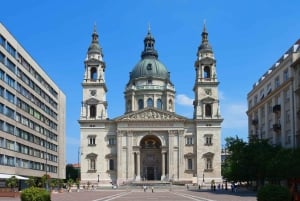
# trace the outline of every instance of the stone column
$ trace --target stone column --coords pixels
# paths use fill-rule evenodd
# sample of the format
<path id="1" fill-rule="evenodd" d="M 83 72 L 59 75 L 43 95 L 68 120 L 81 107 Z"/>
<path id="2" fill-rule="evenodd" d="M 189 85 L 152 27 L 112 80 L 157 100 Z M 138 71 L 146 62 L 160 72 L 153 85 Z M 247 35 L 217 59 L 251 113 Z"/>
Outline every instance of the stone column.
<path id="1" fill-rule="evenodd" d="M 122 162 L 122 139 L 123 135 L 122 131 L 119 131 L 118 129 L 117 134 L 117 157 L 118 155 L 117 160 L 117 177 L 118 183 L 122 183 L 124 180 L 124 175 L 122 173 L 122 167 L 123 169 Z"/>
<path id="2" fill-rule="evenodd" d="M 174 179 L 175 177 L 174 172 L 174 168 L 173 164 L 175 163 L 173 163 L 174 157 L 174 131 L 170 130 L 169 132 L 168 141 L 169 142 L 168 147 L 168 155 L 169 155 L 168 159 L 169 175 L 169 179 Z"/>
<path id="3" fill-rule="evenodd" d="M 137 158 L 136 156 L 137 160 L 137 170 L 136 181 L 140 181 L 141 177 L 140 179 L 140 152 L 136 152 Z"/>
<path id="4" fill-rule="evenodd" d="M 167 153 L 163 152 L 162 153 L 162 171 L 161 180 L 164 180 L 165 178 L 165 154 Z"/>

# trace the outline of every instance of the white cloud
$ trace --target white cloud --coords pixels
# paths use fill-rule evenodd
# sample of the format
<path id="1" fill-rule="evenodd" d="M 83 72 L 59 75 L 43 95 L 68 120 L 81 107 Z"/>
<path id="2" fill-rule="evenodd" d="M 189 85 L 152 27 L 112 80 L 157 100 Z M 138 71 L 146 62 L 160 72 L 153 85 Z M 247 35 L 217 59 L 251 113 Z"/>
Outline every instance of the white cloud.
<path id="1" fill-rule="evenodd" d="M 227 128 L 243 128 L 246 130 L 247 130 L 248 124 L 247 114 L 246 113 L 247 109 L 247 105 L 243 103 L 231 103 L 233 104 L 228 104 L 222 105 L 221 103 L 221 114 L 224 119 L 224 122 L 222 123 L 222 127 Z"/>
<path id="2" fill-rule="evenodd" d="M 188 97 L 187 95 L 183 94 L 178 94 L 176 97 L 176 103 L 180 105 L 189 106 L 193 107 L 191 106 L 193 106 L 193 101 L 194 99 Z"/>

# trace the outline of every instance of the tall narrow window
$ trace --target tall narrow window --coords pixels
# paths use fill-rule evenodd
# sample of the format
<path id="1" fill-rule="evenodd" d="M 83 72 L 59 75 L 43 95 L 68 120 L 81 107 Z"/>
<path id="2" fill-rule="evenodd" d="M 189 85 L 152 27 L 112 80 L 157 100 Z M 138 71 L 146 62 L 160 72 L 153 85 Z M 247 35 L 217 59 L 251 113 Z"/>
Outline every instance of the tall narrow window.
<path id="1" fill-rule="evenodd" d="M 143 101 L 144 100 L 140 99 L 138 101 L 138 109 L 143 109 L 144 107 Z"/>
<path id="2" fill-rule="evenodd" d="M 127 103 L 126 107 L 126 111 L 129 112 L 132 110 L 131 107 L 131 100 L 128 100 Z"/>
<path id="3" fill-rule="evenodd" d="M 147 103 L 147 107 L 153 107 L 153 99 L 152 98 L 148 98 Z"/>
<path id="4" fill-rule="evenodd" d="M 91 76 L 90 74 L 91 80 L 97 80 L 97 69 L 95 68 L 91 68 Z"/>
<path id="5" fill-rule="evenodd" d="M 5 55 L 0 52 L 0 62 L 3 63 L 4 63 Z"/>
<path id="6" fill-rule="evenodd" d="M 211 78 L 211 76 L 210 67 L 206 66 L 204 68 L 204 77 L 205 79 L 210 78 Z"/>
<path id="7" fill-rule="evenodd" d="M 187 168 L 188 170 L 192 170 L 193 168 L 193 160 L 190 158 L 188 158 L 187 161 Z"/>
<path id="8" fill-rule="evenodd" d="M 286 81 L 290 78 L 289 77 L 288 70 L 285 70 L 283 73 L 283 80 Z"/>
<path id="9" fill-rule="evenodd" d="M 212 159 L 211 158 L 207 158 L 206 161 L 206 168 L 207 170 L 211 170 L 212 168 Z"/>
<path id="10" fill-rule="evenodd" d="M 95 118 L 96 116 L 96 106 L 95 105 L 91 105 L 90 108 L 90 116 L 91 118 Z"/>
<path id="11" fill-rule="evenodd" d="M 173 103 L 171 99 L 169 101 L 169 111 L 173 111 Z"/>
<path id="12" fill-rule="evenodd" d="M 158 109 L 162 109 L 162 103 L 161 99 L 157 99 L 157 107 Z"/>
<path id="13" fill-rule="evenodd" d="M 114 160 L 113 159 L 109 159 L 109 170 L 114 170 Z"/>
<path id="14" fill-rule="evenodd" d="M 4 48 L 5 44 L 5 39 L 1 34 L 0 37 L 0 46 L 1 44 Z"/>
<path id="15" fill-rule="evenodd" d="M 96 170 L 96 163 L 95 159 L 90 159 L 90 168 L 88 169 L 92 170 Z"/>
<path id="16" fill-rule="evenodd" d="M 212 113 L 211 104 L 206 104 L 205 107 L 205 116 L 207 117 L 211 117 L 212 115 Z"/>

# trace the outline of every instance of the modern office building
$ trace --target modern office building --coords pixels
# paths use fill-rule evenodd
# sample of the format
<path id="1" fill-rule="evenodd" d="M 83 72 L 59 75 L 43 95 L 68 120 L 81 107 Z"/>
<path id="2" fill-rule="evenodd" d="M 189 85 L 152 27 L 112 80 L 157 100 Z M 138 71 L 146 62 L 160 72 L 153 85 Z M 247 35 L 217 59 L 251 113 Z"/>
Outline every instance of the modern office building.
<path id="1" fill-rule="evenodd" d="M 193 67 L 184 69 L 195 71 L 195 82 L 193 87 L 194 95 L 194 117 L 190 119 L 175 113 L 175 87 L 171 80 L 170 73 L 167 68 L 158 58 L 158 52 L 155 48 L 155 40 L 149 28 L 144 41 L 144 46 L 140 59 L 130 72 L 129 81 L 125 86 L 124 99 L 124 114 L 112 119 L 108 118 L 108 100 L 106 100 L 107 86 L 105 80 L 105 71 L 106 67 L 103 57 L 102 49 L 98 40 L 98 35 L 95 29 L 92 35 L 92 41 L 88 49 L 84 65 L 85 72 L 82 83 L 83 97 L 79 122 L 80 126 L 81 140 L 81 184 L 90 183 L 94 185 L 120 184 L 133 182 L 152 181 L 166 181 L 170 182 L 208 184 L 212 181 L 221 182 L 221 124 L 223 120 L 220 113 L 218 90 L 219 83 L 216 70 L 216 62 L 212 48 L 208 41 L 208 34 L 204 25 L 202 36 L 202 42 L 198 48 L 196 60 Z"/>
<path id="2" fill-rule="evenodd" d="M 267 70 L 253 86 L 252 90 L 248 94 L 247 98 L 248 104 L 248 109 L 247 113 L 248 117 L 249 138 L 268 139 L 271 144 L 281 145 L 283 147 L 290 148 L 299 147 L 300 143 L 300 66 L 299 62 L 300 58 L 300 38 L 296 43 L 291 46 L 275 63 L 272 67 Z"/>
<path id="3" fill-rule="evenodd" d="M 0 173 L 5 174 L 40 177 L 47 174 L 52 178 L 65 178 L 65 142 L 66 108 L 66 98 L 64 94 L 60 89 L 47 74 L 13 36 L 9 32 L 0 22 Z"/>

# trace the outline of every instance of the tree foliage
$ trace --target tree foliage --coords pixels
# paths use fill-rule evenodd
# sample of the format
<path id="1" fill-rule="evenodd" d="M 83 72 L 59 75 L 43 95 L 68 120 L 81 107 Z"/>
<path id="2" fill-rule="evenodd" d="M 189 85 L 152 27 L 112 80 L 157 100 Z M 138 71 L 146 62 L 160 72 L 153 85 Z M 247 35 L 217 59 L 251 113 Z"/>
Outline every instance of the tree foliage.
<path id="1" fill-rule="evenodd" d="M 51 197 L 50 193 L 46 190 L 41 188 L 34 187 L 30 187 L 22 191 L 21 196 L 21 201 L 51 201 Z"/>
<path id="2" fill-rule="evenodd" d="M 291 199 L 291 195 L 289 191 L 286 187 L 283 187 L 278 185 L 274 185 L 268 184 L 263 187 L 258 191 L 257 198 L 258 201 L 290 201 Z"/>
<path id="3" fill-rule="evenodd" d="M 79 175 L 79 170 L 75 169 L 72 164 L 68 164 L 66 167 L 66 174 L 67 180 L 71 178 L 74 182 L 75 181 L 78 179 Z"/>
<path id="4" fill-rule="evenodd" d="M 269 144 L 267 140 L 253 140 L 249 143 L 244 142 L 243 140 L 237 137 L 230 137 L 226 139 L 226 147 L 230 154 L 226 159 L 222 167 L 222 173 L 223 177 L 230 181 L 238 182 L 239 181 L 249 182 L 252 181 L 256 181 L 258 186 L 264 185 L 265 179 L 272 183 L 279 183 L 282 179 L 299 178 L 300 176 L 300 149 L 285 149 L 281 147 L 277 146 L 273 146 Z"/>

